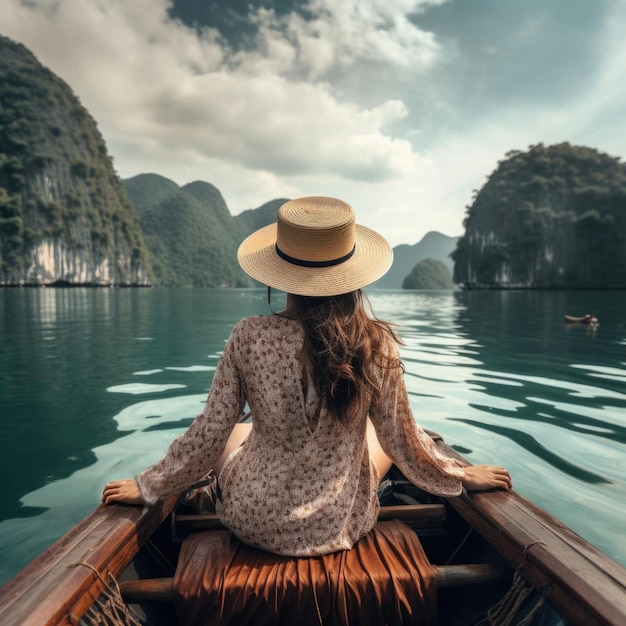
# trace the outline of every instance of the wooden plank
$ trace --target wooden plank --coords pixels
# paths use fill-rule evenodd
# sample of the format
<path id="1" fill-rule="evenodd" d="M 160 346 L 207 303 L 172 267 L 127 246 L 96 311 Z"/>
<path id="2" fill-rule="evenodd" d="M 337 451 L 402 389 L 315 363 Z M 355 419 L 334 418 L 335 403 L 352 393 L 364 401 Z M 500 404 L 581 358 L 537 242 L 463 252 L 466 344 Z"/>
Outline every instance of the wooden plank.
<path id="1" fill-rule="evenodd" d="M 445 518 L 445 505 L 439 504 L 420 504 L 412 505 L 384 506 L 380 508 L 378 520 L 399 519 L 414 522 L 410 525 L 414 528 L 431 528 L 441 524 Z M 203 530 L 212 530 L 224 528 L 216 514 L 181 514 L 175 516 L 175 526 L 178 531 L 187 532 Z"/>
<path id="2" fill-rule="evenodd" d="M 145 602 L 172 602 L 172 586 L 174 578 L 161 578 L 126 581 L 119 583 L 121 593 L 124 600 L 127 604 L 139 604 Z"/>
<path id="3" fill-rule="evenodd" d="M 488 584 L 502 580 L 503 573 L 501 569 L 491 564 L 470 564 L 466 565 L 459 565 L 435 566 L 437 584 L 439 588 L 454 588 L 462 586 Z M 172 602 L 172 592 L 173 578 L 155 578 L 120 582 L 119 586 L 124 601 L 129 604 L 137 604 L 145 602 Z"/>
<path id="4" fill-rule="evenodd" d="M 23 569 L 20 573 L 0 589 L 0 622 L 4 625 L 42 626 L 56 624 L 75 624 L 104 588 L 92 567 L 106 580 L 108 571 L 116 578 L 125 568 L 143 544 L 170 512 L 176 503 L 176 497 L 167 502 L 157 506 L 148 508 L 102 505 Z"/>
<path id="5" fill-rule="evenodd" d="M 398 520 L 424 521 L 430 523 L 427 525 L 432 525 L 431 522 L 440 523 L 444 521 L 446 516 L 445 505 L 437 504 L 420 504 L 416 505 L 404 505 L 382 506 L 380 507 L 378 519 L 383 520 L 400 519 Z"/>
<path id="6" fill-rule="evenodd" d="M 624 626 L 626 622 L 626 569 L 596 548 L 558 520 L 513 491 L 464 493 L 456 498 L 449 498 L 448 502 L 514 567 L 520 569 L 520 573 L 539 590 L 544 590 L 549 601 L 569 623 L 580 626 Z M 440 444 L 444 451 L 462 460 L 460 456 L 444 444 Z"/>
<path id="7" fill-rule="evenodd" d="M 500 581 L 503 577 L 503 570 L 496 566 L 491 564 L 464 564 L 458 565 L 435 566 L 437 585 L 439 589 L 454 588 L 465 586 L 474 585 L 488 584 Z"/>
<path id="8" fill-rule="evenodd" d="M 225 528 L 216 514 L 181 514 L 174 517 L 174 526 L 177 532 L 188 532 L 204 530 L 212 530 L 223 529 Z"/>

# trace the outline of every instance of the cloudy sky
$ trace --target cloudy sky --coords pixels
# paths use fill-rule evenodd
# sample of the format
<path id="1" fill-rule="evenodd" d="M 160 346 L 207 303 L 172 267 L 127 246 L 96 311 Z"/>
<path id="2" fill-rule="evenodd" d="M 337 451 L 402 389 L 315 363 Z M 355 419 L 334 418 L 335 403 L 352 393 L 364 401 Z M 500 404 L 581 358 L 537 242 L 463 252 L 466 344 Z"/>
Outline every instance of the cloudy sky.
<path id="1" fill-rule="evenodd" d="M 354 204 L 358 221 L 382 232 L 393 245 L 417 242 L 429 230 L 460 236 L 466 206 L 507 151 L 539 143 L 569 142 L 594 147 L 613 156 L 626 157 L 626 2 L 620 0 L 163 0 L 2 0 L 0 33 L 24 44 L 48 67 L 66 81 L 95 118 L 122 179 L 152 171 L 182 184 L 201 179 L 219 187 L 233 215 L 278 197 L 333 194 Z"/>

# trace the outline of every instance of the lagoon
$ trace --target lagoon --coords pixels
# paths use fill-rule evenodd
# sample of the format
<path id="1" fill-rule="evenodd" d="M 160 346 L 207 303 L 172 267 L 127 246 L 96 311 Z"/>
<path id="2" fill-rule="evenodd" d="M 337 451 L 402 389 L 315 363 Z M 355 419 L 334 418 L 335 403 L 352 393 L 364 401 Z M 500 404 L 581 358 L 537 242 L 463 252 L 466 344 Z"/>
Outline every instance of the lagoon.
<path id="1" fill-rule="evenodd" d="M 0 502 L 0 585 L 98 505 L 101 491 L 106 480 L 132 475 L 159 459 L 169 443 L 201 411 L 222 347 L 233 325 L 243 316 L 269 313 L 265 289 L 22 289 L 0 289 L 0 457 L 4 496 Z M 402 291 L 371 289 L 368 294 L 377 316 L 396 323 L 405 344 L 401 348 L 412 407 L 419 424 L 438 432 L 471 462 L 504 464 L 511 470 L 516 490 L 557 517 L 616 560 L 626 565 L 626 334 L 626 292 L 580 291 Z M 600 323 L 596 329 L 564 323 L 563 314 L 597 313 Z M 272 305 L 278 310 L 282 300 L 278 295 Z"/>

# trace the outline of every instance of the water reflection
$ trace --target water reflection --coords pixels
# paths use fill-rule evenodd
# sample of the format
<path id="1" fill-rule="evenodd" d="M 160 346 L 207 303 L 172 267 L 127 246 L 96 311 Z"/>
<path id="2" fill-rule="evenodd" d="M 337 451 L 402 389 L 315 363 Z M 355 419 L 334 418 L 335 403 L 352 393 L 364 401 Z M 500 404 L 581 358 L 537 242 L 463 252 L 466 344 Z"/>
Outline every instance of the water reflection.
<path id="1" fill-rule="evenodd" d="M 0 363 L 0 399 L 2 410 L 0 425 L 0 467 L 3 476 L 14 476 L 5 485 L 0 506 L 0 520 L 32 515 L 34 511 L 23 504 L 23 496 L 55 480 L 66 479 L 78 470 L 96 462 L 93 450 L 121 437 L 113 417 L 126 406 L 128 394 L 164 393 L 177 395 L 207 391 L 221 349 L 234 323 L 243 316 L 267 311 L 263 292 L 185 290 L 50 289 L 0 290 L 0 334 L 4 356 Z M 135 371 L 151 376 L 147 386 L 132 380 Z"/>
<path id="2" fill-rule="evenodd" d="M 268 312 L 265 290 L 75 290 L 0 290 L 0 330 L 5 358 L 0 362 L 0 438 L 2 475 L 16 478 L 7 482 L 0 506 L 0 582 L 96 506 L 105 479 L 132 475 L 158 459 L 174 437 L 201 411 L 216 363 L 232 326 L 243 316 Z M 474 462 L 495 462 L 511 468 L 517 489 L 626 564 L 626 548 L 621 531 L 626 513 L 626 477 L 625 368 L 626 322 L 623 318 L 626 294 L 593 293 L 594 307 L 587 307 L 588 293 L 496 292 L 479 293 L 372 291 L 369 295 L 378 317 L 397 323 L 404 342 L 401 352 L 406 368 L 406 383 L 416 417 L 423 426 L 441 432 L 448 442 Z M 562 313 L 596 309 L 602 322 L 595 335 L 564 327 Z M 275 311 L 284 305 L 280 295 L 272 297 Z M 598 500 L 602 502 L 603 516 L 595 515 Z"/>
<path id="3" fill-rule="evenodd" d="M 624 429 L 620 425 L 626 402 L 626 394 L 605 384 L 600 387 L 581 381 L 570 369 L 585 371 L 587 375 L 601 377 L 604 383 L 620 382 L 626 378 L 624 369 L 605 365 L 571 364 L 564 358 L 563 350 L 551 350 L 550 345 L 560 338 L 553 332 L 557 323 L 560 327 L 560 317 L 553 319 L 549 331 L 539 334 L 532 319 L 540 314 L 533 311 L 541 301 L 537 294 L 522 294 L 531 300 L 530 311 L 514 305 L 510 292 L 493 294 L 487 293 L 482 301 L 476 294 L 458 294 L 454 296 L 429 299 L 424 296 L 415 297 L 402 317 L 410 315 L 412 310 L 418 309 L 423 317 L 419 324 L 402 322 L 403 358 L 407 368 L 407 386 L 413 397 L 439 397 L 448 401 L 458 395 L 465 405 L 491 411 L 501 409 L 509 412 L 500 416 L 525 420 L 537 420 L 537 404 L 547 404 L 553 407 L 553 416 L 546 419 L 563 427 L 606 436 L 617 441 L 623 441 Z M 493 326 L 501 329 L 518 328 L 517 333 L 493 332 Z M 540 365 L 534 359 L 534 353 L 540 350 L 544 355 Z M 532 375 L 539 368 L 548 375 Z M 547 323 L 543 312 L 540 316 L 544 327 Z M 589 430 L 581 430 L 580 423 L 589 426 Z M 488 309 L 489 325 L 484 321 Z M 532 318 L 524 321 L 523 314 Z M 577 398 L 575 403 L 566 398 Z M 552 304 L 550 310 L 557 308 Z"/>
<path id="4" fill-rule="evenodd" d="M 626 561 L 626 545 L 622 539 L 612 542 L 606 538 L 621 526 L 626 509 L 626 466 L 623 462 L 626 441 L 623 339 L 625 326 L 621 311 L 626 301 L 624 293 L 593 293 L 604 322 L 595 334 L 586 333 L 584 327 L 573 329 L 563 325 L 563 312 L 586 308 L 580 303 L 590 294 L 563 292 L 470 292 L 445 295 L 411 294 L 406 298 L 402 311 L 394 318 L 402 323 L 403 357 L 407 370 L 407 387 L 417 419 L 427 427 L 437 430 L 475 462 L 496 462 L 511 468 L 517 489 L 594 541 L 614 556 Z M 604 515 L 598 520 L 595 502 L 602 500 Z"/>

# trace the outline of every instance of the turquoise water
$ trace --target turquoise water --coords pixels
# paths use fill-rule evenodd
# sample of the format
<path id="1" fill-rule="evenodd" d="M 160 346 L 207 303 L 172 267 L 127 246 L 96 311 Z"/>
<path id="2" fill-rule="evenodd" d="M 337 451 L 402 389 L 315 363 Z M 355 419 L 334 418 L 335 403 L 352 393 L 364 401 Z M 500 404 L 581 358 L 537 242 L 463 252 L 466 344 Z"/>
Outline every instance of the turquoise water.
<path id="1" fill-rule="evenodd" d="M 169 443 L 202 408 L 219 355 L 232 326 L 243 316 L 268 312 L 265 290 L 136 289 L 0 289 L 0 460 L 4 491 L 0 504 L 0 585 L 98 505 L 102 487 L 108 479 L 132 475 L 158 459 Z M 620 562 L 626 565 L 626 317 L 626 292 L 410 292 L 373 290 L 369 295 L 378 316 L 397 323 L 402 336 L 407 385 L 416 417 L 423 426 L 437 431 L 474 463 L 492 462 L 508 466 L 513 475 L 515 488 Z M 593 332 L 582 325 L 566 326 L 562 314 L 597 313 L 601 325 Z"/>

